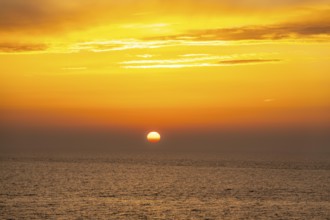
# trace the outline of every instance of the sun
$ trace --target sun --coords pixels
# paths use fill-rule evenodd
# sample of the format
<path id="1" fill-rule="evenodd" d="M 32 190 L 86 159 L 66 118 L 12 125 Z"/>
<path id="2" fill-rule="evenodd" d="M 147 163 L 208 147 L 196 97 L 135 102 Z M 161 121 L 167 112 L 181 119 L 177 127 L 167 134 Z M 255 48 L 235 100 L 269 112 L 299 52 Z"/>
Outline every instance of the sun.
<path id="1" fill-rule="evenodd" d="M 155 131 L 151 131 L 153 132 L 149 132 L 147 136 L 147 140 L 152 143 L 156 143 L 159 142 L 161 137 L 159 133 Z"/>

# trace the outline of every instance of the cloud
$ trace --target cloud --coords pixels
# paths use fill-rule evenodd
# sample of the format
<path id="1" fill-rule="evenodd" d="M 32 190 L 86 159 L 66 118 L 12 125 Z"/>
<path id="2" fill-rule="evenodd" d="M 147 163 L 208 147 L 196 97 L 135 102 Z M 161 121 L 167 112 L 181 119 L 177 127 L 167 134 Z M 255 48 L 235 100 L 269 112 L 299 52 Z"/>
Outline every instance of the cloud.
<path id="1" fill-rule="evenodd" d="M 121 40 L 93 41 L 63 44 L 58 44 L 54 43 L 50 45 L 45 44 L 41 43 L 32 44 L 28 43 L 0 43 L 0 51 L 5 52 L 14 52 L 37 51 L 42 51 L 47 49 L 48 52 L 65 53 L 80 52 L 84 51 L 93 52 L 102 52 L 117 51 L 128 50 L 151 49 L 167 47 L 188 46 L 194 47 L 201 46 L 219 46 L 230 45 L 226 42 L 222 41 L 198 41 L 176 40 L 150 40 L 128 39 L 123 39 Z M 140 55 L 136 55 L 139 57 L 146 58 L 151 55 L 145 54 Z"/>
<path id="2" fill-rule="evenodd" d="M 123 21 L 136 21 L 136 15 L 139 14 L 142 20 L 136 22 L 142 22 L 138 27 L 150 27 L 143 24 L 144 18 L 155 18 L 155 14 L 167 16 L 172 15 L 189 16 L 197 14 L 209 15 L 210 13 L 219 16 L 219 12 L 222 14 L 230 14 L 253 13 L 261 10 L 266 14 L 268 9 L 276 9 L 290 6 L 301 7 L 310 7 L 314 5 L 327 5 L 327 0 L 243 0 L 234 0 L 230 1 L 226 0 L 183 0 L 181 1 L 167 0 L 74 0 L 0 0 L 0 32 L 11 31 L 21 31 L 27 29 L 37 31 L 42 27 L 41 33 L 60 31 L 71 31 L 74 29 L 88 28 L 100 23 L 105 24 L 117 24 Z M 162 26 L 168 24 L 156 24 L 156 26 Z"/>
<path id="3" fill-rule="evenodd" d="M 49 47 L 45 44 L 40 44 L 18 43 L 0 43 L 0 52 L 9 53 L 29 52 L 39 51 L 43 51 L 47 49 Z"/>
<path id="4" fill-rule="evenodd" d="M 177 68 L 200 67 L 211 67 L 228 66 L 243 65 L 256 64 L 276 62 L 282 61 L 278 59 L 265 59 L 261 58 L 257 59 L 232 59 L 232 57 L 239 57 L 239 56 L 243 57 L 247 55 L 241 54 L 242 55 L 224 56 L 206 56 L 187 58 L 173 59 L 153 60 L 151 59 L 126 61 L 119 63 L 122 68 L 133 69 L 138 69 L 161 68 Z M 220 59 L 220 61 L 215 61 Z"/>
<path id="5" fill-rule="evenodd" d="M 233 42 L 219 41 L 212 40 L 208 41 L 202 41 L 180 40 L 165 40 L 153 39 L 155 40 L 149 39 L 122 39 L 120 40 L 94 41 L 84 42 L 75 43 L 67 46 L 66 51 L 75 52 L 85 51 L 96 52 L 120 51 L 123 50 L 146 49 L 151 49 L 169 47 L 190 46 L 188 47 L 209 46 L 221 46 L 238 45 Z M 190 56 L 192 55 L 187 55 Z"/>
<path id="6" fill-rule="evenodd" d="M 235 60 L 226 60 L 220 61 L 217 63 L 222 64 L 232 65 L 247 64 L 259 63 L 274 62 L 279 62 L 282 60 L 278 59 L 239 59 Z"/>
<path id="7" fill-rule="evenodd" d="M 29 1 L 19 0 L 2 0 L 0 3 L 0 28 L 2 32 L 10 30 L 11 31 L 17 31 L 17 29 L 30 27 L 40 27 L 40 24 L 47 23 L 56 16 L 54 12 L 57 8 L 52 1 L 45 1 L 44 3 L 40 0 Z"/>
<path id="8" fill-rule="evenodd" d="M 211 60 L 215 60 L 223 58 L 228 58 L 225 56 L 202 56 L 198 57 L 186 58 L 175 59 L 171 59 L 155 60 L 149 59 L 151 60 L 144 59 L 146 60 L 134 60 L 121 62 L 121 64 L 161 64 L 170 64 L 189 63 L 193 63 L 203 61 Z"/>
<path id="9" fill-rule="evenodd" d="M 39 32 L 44 34 L 57 32 L 60 31 L 70 31 L 88 27 L 99 23 L 112 21 L 117 23 L 119 19 L 126 19 L 131 13 L 129 12 L 138 10 L 134 6 L 138 5 L 138 0 L 130 0 L 116 1 L 112 0 L 108 1 L 100 0 L 72 0 L 68 1 L 64 0 L 35 0 L 31 1 L 23 0 L 0 0 L 0 32 L 17 31 L 23 31 L 27 30 Z M 130 6 L 124 13 L 122 9 L 128 5 Z"/>
<path id="10" fill-rule="evenodd" d="M 69 50 L 74 51 L 86 51 L 99 52 L 116 51 L 132 49 L 149 49 L 158 48 L 166 46 L 172 46 L 170 42 L 158 41 L 142 41 L 134 39 L 124 39 L 122 40 L 117 40 L 101 41 L 97 41 L 78 43 L 75 44 L 70 46 Z"/>
<path id="11" fill-rule="evenodd" d="M 156 69 L 167 68 L 171 69 L 195 67 L 211 67 L 220 66 L 216 64 L 204 63 L 195 63 L 197 64 L 191 63 L 193 64 L 164 64 L 146 65 L 130 65 L 122 66 L 123 68 L 128 69 Z"/>
<path id="12" fill-rule="evenodd" d="M 0 43 L 0 51 L 10 53 L 15 52 L 38 51 L 48 50 L 50 52 L 75 52 L 84 51 L 101 52 L 138 49 L 149 49 L 182 46 L 194 47 L 201 46 L 222 46 L 246 43 L 262 42 L 262 40 L 303 39 L 330 41 L 330 10 L 326 8 L 325 0 L 271 0 L 267 1 L 261 0 L 248 0 L 244 1 L 236 0 L 231 1 L 223 0 L 183 0 L 179 2 L 172 0 L 78 0 L 35 0 L 31 1 L 25 0 L 0 0 L 0 42 L 22 42 L 24 43 Z M 249 6 L 263 8 L 295 6 L 301 7 L 306 4 L 310 6 L 316 4 L 324 5 L 318 9 L 303 9 L 309 12 L 301 17 L 300 21 L 294 22 L 287 22 L 269 25 L 253 25 L 224 28 L 204 29 L 194 29 L 205 26 L 194 25 L 185 25 L 185 19 L 179 20 L 183 17 L 190 17 L 200 13 L 207 20 L 212 17 L 209 13 L 215 11 L 218 18 L 226 18 L 227 14 L 233 13 L 235 17 L 239 11 L 223 10 L 223 6 L 245 8 L 244 12 L 250 13 Z M 172 31 L 168 32 L 152 32 L 152 36 L 148 31 L 123 31 L 122 27 L 139 29 L 168 26 L 166 18 L 175 13 L 178 15 L 179 26 L 192 28 L 193 30 L 184 29 L 179 32 Z M 155 33 L 174 33 L 157 37 Z M 64 34 L 73 32 L 71 36 L 66 39 Z M 154 24 L 150 24 L 150 18 L 155 19 Z M 50 47 L 42 42 L 52 42 Z M 267 14 L 267 10 L 262 10 L 261 14 Z M 292 17 L 297 15 L 295 8 Z M 283 20 L 287 20 L 289 16 L 284 16 Z M 83 32 L 76 35 L 75 31 Z M 136 13 L 141 14 L 137 19 Z M 37 42 L 33 44 L 24 42 Z M 87 30 L 87 35 L 82 33 Z M 176 25 L 172 24 L 174 30 Z"/>
<path id="13" fill-rule="evenodd" d="M 321 36 L 326 40 L 325 36 L 330 37 L 330 10 L 321 12 L 316 18 L 311 17 L 309 21 L 304 21 L 267 25 L 255 25 L 236 27 L 230 28 L 208 29 L 192 30 L 182 34 L 155 37 L 146 39 L 161 40 L 181 40 L 183 39 L 193 41 L 216 41 L 214 40 L 223 41 L 250 40 L 272 40 L 291 39 L 310 38 L 312 39 Z"/>

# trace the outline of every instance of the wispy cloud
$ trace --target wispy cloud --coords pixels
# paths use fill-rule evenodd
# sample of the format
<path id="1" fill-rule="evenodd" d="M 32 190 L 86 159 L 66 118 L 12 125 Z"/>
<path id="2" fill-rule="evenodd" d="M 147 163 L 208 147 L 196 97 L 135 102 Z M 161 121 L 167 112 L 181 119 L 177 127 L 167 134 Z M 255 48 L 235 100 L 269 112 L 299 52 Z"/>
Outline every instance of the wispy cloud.
<path id="1" fill-rule="evenodd" d="M 118 20 L 124 20 L 130 17 L 134 17 L 132 13 L 143 9 L 139 5 L 139 0 L 127 0 L 124 2 L 120 2 L 116 0 L 110 0 L 106 1 L 102 0 L 72 0 L 68 1 L 64 0 L 35 0 L 31 1 L 23 0 L 0 0 L 0 32 L 13 31 L 36 31 L 42 35 L 61 31 L 62 32 L 72 32 L 70 31 L 93 26 L 93 25 L 104 22 L 113 23 L 118 22 Z"/>
<path id="2" fill-rule="evenodd" d="M 177 68 L 200 67 L 212 67 L 225 66 L 244 65 L 257 64 L 275 62 L 280 62 L 280 59 L 265 59 L 261 58 L 257 59 L 256 58 L 252 59 L 238 59 L 233 57 L 245 57 L 248 55 L 241 54 L 243 55 L 223 56 L 205 56 L 184 58 L 174 59 L 152 60 L 152 59 L 124 61 L 119 63 L 122 68 L 135 69 L 158 68 Z"/>
<path id="3" fill-rule="evenodd" d="M 0 52 L 7 53 L 16 53 L 29 52 L 44 51 L 49 47 L 45 44 L 25 43 L 0 43 Z"/>
<path id="4" fill-rule="evenodd" d="M 275 62 L 279 62 L 282 60 L 278 59 L 238 59 L 236 60 L 223 60 L 218 62 L 219 64 L 232 65 L 247 64 L 264 63 Z"/>
<path id="5" fill-rule="evenodd" d="M 115 51 L 133 49 L 151 49 L 158 48 L 166 46 L 168 46 L 168 42 L 158 41 L 141 41 L 133 39 L 128 39 L 124 40 L 117 40 L 101 41 L 87 42 L 79 43 L 72 45 L 69 49 L 73 51 L 85 51 L 100 52 Z"/>
<path id="6" fill-rule="evenodd" d="M 81 42 L 69 44 L 54 44 L 50 45 L 39 43 L 0 43 L 0 52 L 9 53 L 27 52 L 38 51 L 45 52 L 46 50 L 50 53 L 69 53 L 86 51 L 89 52 L 103 52 L 118 51 L 129 50 L 150 49 L 154 49 L 167 47 L 188 46 L 192 47 L 205 46 L 227 46 L 232 44 L 221 41 L 200 41 L 172 40 L 150 40 L 128 39 L 123 39 L 121 40 L 93 41 L 87 42 Z M 136 56 L 146 58 L 153 56 L 149 54 L 142 54 Z"/>
<path id="7" fill-rule="evenodd" d="M 197 64 L 191 63 L 193 64 L 162 64 L 144 65 L 130 65 L 122 66 L 123 68 L 130 69 L 143 69 L 164 68 L 168 68 L 172 69 L 177 68 L 181 68 L 198 67 L 209 67 L 220 66 L 220 65 L 208 63 L 195 63 Z"/>
<path id="8" fill-rule="evenodd" d="M 121 62 L 120 64 L 125 64 L 123 65 L 132 64 L 174 64 L 187 63 L 191 63 L 209 60 L 214 60 L 226 58 L 229 56 L 210 56 L 206 57 L 202 56 L 202 57 L 184 58 L 176 59 L 172 59 L 154 60 L 134 60 Z"/>
<path id="9" fill-rule="evenodd" d="M 269 25 L 258 25 L 242 26 L 230 28 L 208 29 L 190 30 L 185 33 L 181 34 L 146 38 L 148 40 L 185 40 L 206 42 L 211 41 L 226 41 L 249 40 L 270 40 L 293 39 L 307 39 L 305 38 L 313 39 L 319 36 L 326 40 L 330 40 L 330 10 L 326 10 L 319 13 L 318 19 L 313 19 L 295 22 L 291 22 Z"/>
<path id="10" fill-rule="evenodd" d="M 231 44 L 223 41 L 198 41 L 198 42 L 182 40 L 150 40 L 128 39 L 119 40 L 97 41 L 77 43 L 69 46 L 68 50 L 75 52 L 84 51 L 98 52 L 117 51 L 123 50 L 140 49 L 153 49 L 166 47 L 185 46 L 225 46 Z"/>

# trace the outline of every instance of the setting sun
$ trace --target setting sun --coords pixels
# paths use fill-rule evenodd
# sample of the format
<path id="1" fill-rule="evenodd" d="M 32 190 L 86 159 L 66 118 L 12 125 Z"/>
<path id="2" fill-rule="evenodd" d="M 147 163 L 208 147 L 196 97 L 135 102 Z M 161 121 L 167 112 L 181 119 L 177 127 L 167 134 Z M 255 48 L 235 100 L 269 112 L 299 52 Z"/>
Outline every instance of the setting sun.
<path id="1" fill-rule="evenodd" d="M 161 138 L 159 133 L 155 131 L 151 131 L 153 132 L 149 132 L 147 136 L 147 140 L 152 143 L 156 143 L 160 141 L 160 137 Z"/>

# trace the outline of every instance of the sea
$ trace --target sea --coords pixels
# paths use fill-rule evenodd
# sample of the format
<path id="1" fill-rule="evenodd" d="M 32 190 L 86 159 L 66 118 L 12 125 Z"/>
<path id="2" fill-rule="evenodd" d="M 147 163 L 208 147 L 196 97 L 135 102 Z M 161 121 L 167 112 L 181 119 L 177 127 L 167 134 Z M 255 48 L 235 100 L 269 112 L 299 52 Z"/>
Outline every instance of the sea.
<path id="1" fill-rule="evenodd" d="M 0 219 L 179 219 L 313 219 L 330 219 L 330 155 L 292 155 L 244 153 L 165 153 L 161 152 L 125 153 L 108 153 L 98 154 L 91 153 L 81 154 L 10 154 L 4 153 L 0 155 Z"/>

